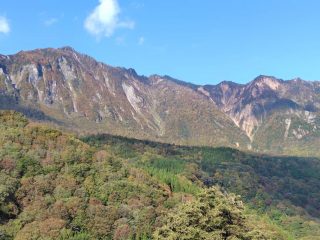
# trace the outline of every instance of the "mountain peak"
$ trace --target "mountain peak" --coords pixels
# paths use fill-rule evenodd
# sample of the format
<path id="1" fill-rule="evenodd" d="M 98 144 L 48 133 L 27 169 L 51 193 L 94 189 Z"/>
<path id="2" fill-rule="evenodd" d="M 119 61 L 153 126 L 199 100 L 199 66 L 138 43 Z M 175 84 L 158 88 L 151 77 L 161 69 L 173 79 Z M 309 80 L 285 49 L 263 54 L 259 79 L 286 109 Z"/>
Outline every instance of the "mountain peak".
<path id="1" fill-rule="evenodd" d="M 216 86 L 220 86 L 220 87 L 224 86 L 233 87 L 239 87 L 244 85 L 242 84 L 231 81 L 225 80 L 223 81 L 216 85 Z"/>
<path id="2" fill-rule="evenodd" d="M 273 90 L 276 90 L 280 85 L 283 81 L 284 80 L 278 79 L 272 76 L 260 75 L 251 82 L 250 81 L 249 85 L 261 87 L 265 87 L 266 86 Z"/>
<path id="3" fill-rule="evenodd" d="M 65 47 L 57 48 L 60 50 L 70 52 L 75 52 L 77 51 L 73 48 L 69 46 L 63 46 Z"/>
<path id="4" fill-rule="evenodd" d="M 268 75 L 260 75 L 256 77 L 252 82 L 262 82 L 266 81 L 271 80 L 279 81 L 280 80 L 276 78 L 276 77 Z"/>

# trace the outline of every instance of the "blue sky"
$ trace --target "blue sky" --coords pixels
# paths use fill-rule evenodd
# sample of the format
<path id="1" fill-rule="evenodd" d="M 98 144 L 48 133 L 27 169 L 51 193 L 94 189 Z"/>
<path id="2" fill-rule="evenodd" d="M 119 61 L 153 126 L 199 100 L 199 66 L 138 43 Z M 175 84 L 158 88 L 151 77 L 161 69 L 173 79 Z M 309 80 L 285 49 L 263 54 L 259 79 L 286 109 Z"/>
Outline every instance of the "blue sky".
<path id="1" fill-rule="evenodd" d="M 199 84 L 213 84 L 226 80 L 244 83 L 249 81 L 261 74 L 270 75 L 285 79 L 300 77 L 307 80 L 320 80 L 320 1 L 316 0 L 154 0 L 38 0 L 19 1 L 14 0 L 0 0 L 0 54 L 12 54 L 22 50 L 49 47 L 71 46 L 77 50 L 92 56 L 98 60 L 111 65 L 135 68 L 138 73 L 144 75 L 156 74 L 167 75 L 183 80 Z"/>

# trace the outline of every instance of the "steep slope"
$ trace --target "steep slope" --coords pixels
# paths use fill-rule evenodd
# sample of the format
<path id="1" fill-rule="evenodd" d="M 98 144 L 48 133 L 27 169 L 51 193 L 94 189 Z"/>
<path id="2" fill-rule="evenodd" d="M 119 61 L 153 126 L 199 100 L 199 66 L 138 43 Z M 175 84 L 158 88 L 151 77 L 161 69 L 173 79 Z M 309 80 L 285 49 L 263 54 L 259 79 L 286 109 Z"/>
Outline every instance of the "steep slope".
<path id="1" fill-rule="evenodd" d="M 197 90 L 201 92 L 205 91 L 216 104 L 220 110 L 228 114 L 238 127 L 246 132 L 252 143 L 252 146 L 255 150 L 280 153 L 302 153 L 306 154 L 309 149 L 311 153 L 316 153 L 316 146 L 320 145 L 320 82 L 309 82 L 296 79 L 289 81 L 285 81 L 272 77 L 264 76 L 260 76 L 246 85 L 237 84 L 230 82 L 223 82 L 214 86 L 207 85 Z"/>
<path id="2" fill-rule="evenodd" d="M 8 56 L 0 55 L 0 109 L 13 109 L 22 112 L 31 118 L 46 120 L 80 133 L 104 133 L 185 145 L 228 146 L 241 149 L 280 154 L 320 155 L 317 149 L 320 144 L 320 82 L 310 82 L 297 79 L 287 81 L 267 76 L 260 76 L 247 84 L 239 84 L 225 81 L 217 85 L 208 85 L 200 86 L 177 80 L 167 76 L 153 75 L 149 77 L 139 76 L 134 70 L 110 66 L 96 61 L 91 57 L 79 53 L 69 47 L 57 49 L 39 49 Z"/>
<path id="3" fill-rule="evenodd" d="M 140 76 L 132 69 L 116 68 L 100 63 L 89 57 L 81 54 L 68 47 L 59 49 L 40 49 L 27 52 L 23 52 L 10 56 L 0 56 L 0 77 L 1 97 L 7 101 L 2 101 L 2 108 L 9 107 L 28 109 L 36 109 L 44 115 L 75 129 L 87 132 L 106 132 L 121 135 L 183 144 L 204 145 L 221 145 L 246 147 L 249 139 L 233 122 L 228 116 L 218 110 L 213 102 L 203 95 L 188 86 L 180 83 L 168 77 L 154 76 L 148 77 Z"/>

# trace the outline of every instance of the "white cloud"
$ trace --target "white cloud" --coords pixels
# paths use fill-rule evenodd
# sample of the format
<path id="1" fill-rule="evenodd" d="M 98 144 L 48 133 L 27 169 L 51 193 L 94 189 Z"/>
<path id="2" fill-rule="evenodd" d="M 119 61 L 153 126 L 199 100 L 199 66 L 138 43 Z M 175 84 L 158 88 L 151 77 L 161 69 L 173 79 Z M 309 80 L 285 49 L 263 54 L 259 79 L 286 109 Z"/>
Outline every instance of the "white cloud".
<path id="1" fill-rule="evenodd" d="M 1 16 L 0 17 L 0 33 L 2 33 L 6 34 L 10 32 L 10 27 L 8 21 L 5 17 Z"/>
<path id="2" fill-rule="evenodd" d="M 44 21 L 45 26 L 49 27 L 50 26 L 58 22 L 58 19 L 56 18 L 51 18 Z"/>
<path id="3" fill-rule="evenodd" d="M 144 37 L 140 37 L 138 40 L 138 45 L 143 45 L 145 41 L 145 38 Z"/>
<path id="4" fill-rule="evenodd" d="M 100 2 L 99 4 L 85 20 L 84 26 L 88 32 L 98 37 L 104 36 L 109 37 L 113 35 L 114 31 L 118 28 L 124 28 L 133 29 L 135 24 L 133 21 L 123 21 L 119 19 L 120 9 L 119 5 L 117 0 L 99 0 Z"/>

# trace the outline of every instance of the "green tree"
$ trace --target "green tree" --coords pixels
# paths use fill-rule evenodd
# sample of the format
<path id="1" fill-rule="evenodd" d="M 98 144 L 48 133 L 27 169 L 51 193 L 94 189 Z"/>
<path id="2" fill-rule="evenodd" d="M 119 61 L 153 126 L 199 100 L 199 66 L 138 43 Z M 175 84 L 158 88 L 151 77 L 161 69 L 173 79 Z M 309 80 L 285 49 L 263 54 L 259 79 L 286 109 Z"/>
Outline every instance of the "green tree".
<path id="1" fill-rule="evenodd" d="M 0 223 L 2 222 L 3 218 L 6 218 L 17 214 L 18 210 L 17 206 L 15 206 L 14 201 L 14 194 L 16 190 L 18 187 L 18 181 L 15 179 L 11 177 L 2 171 L 0 171 Z"/>
<path id="2" fill-rule="evenodd" d="M 168 214 L 166 222 L 163 226 L 155 231 L 154 236 L 155 240 L 167 239 L 168 240 L 192 240 L 196 239 L 207 240 L 230 240 L 239 239 L 243 240 L 266 239 L 262 234 L 249 228 L 243 213 L 243 206 L 238 197 L 232 194 L 228 195 L 223 193 L 216 187 L 212 187 L 201 192 L 196 200 L 180 205 L 172 212 Z"/>

